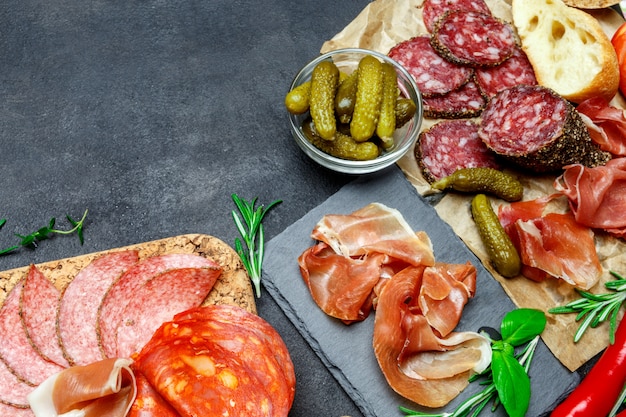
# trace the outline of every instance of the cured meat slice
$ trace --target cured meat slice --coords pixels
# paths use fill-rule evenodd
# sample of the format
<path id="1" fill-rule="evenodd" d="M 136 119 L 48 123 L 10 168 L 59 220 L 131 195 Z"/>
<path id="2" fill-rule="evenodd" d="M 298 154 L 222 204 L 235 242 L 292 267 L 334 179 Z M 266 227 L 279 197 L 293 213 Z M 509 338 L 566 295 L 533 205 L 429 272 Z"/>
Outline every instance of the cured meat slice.
<path id="1" fill-rule="evenodd" d="M 0 310 L 0 333 L 2 336 L 2 343 L 0 343 L 0 357 L 11 370 L 22 380 L 36 385 L 42 382 L 49 376 L 65 368 L 42 357 L 33 347 L 22 324 L 19 312 L 20 308 L 20 300 L 25 279 L 21 279 L 14 287 L 7 296 Z"/>
<path id="2" fill-rule="evenodd" d="M 133 296 L 134 292 L 144 283 L 156 274 L 172 269 L 181 268 L 192 268 L 196 267 L 221 268 L 218 264 L 205 257 L 193 254 L 167 254 L 154 256 L 141 261 L 131 267 L 115 281 L 107 291 L 99 307 L 97 327 L 99 339 L 99 344 L 105 357 L 115 357 L 117 352 L 115 340 L 125 307 L 128 302 Z"/>
<path id="3" fill-rule="evenodd" d="M 423 21 L 428 32 L 432 32 L 436 23 L 446 12 L 454 10 L 461 11 L 472 11 L 490 14 L 491 12 L 488 6 L 484 0 L 425 0 L 422 6 L 422 11 Z"/>
<path id="4" fill-rule="evenodd" d="M 519 85 L 538 85 L 533 68 L 525 53 L 520 47 L 516 46 L 513 55 L 503 63 L 497 66 L 488 68 L 480 68 L 476 69 L 475 76 L 476 81 L 480 89 L 486 96 L 490 98 L 494 96 L 499 92 L 507 88 Z"/>
<path id="5" fill-rule="evenodd" d="M 429 97 L 443 95 L 459 88 L 469 82 L 473 74 L 473 69 L 454 64 L 442 58 L 431 46 L 429 36 L 418 36 L 395 45 L 387 55 L 402 65 L 413 77 L 423 97 Z"/>
<path id="6" fill-rule="evenodd" d="M 37 417 L 42 417 L 62 415 L 89 416 L 100 416 L 123 417 L 127 415 L 136 396 L 136 385 L 133 373 L 130 367 L 132 361 L 128 359 L 107 359 L 85 366 L 75 366 L 66 369 L 49 377 L 30 394 L 28 398 L 31 408 Z"/>
<path id="7" fill-rule="evenodd" d="M 56 334 L 56 313 L 59 303 L 60 293 L 50 280 L 45 277 L 35 265 L 31 265 L 25 279 L 20 299 L 19 314 L 28 338 L 35 350 L 45 359 L 64 367 L 70 366 L 64 356 Z"/>
<path id="8" fill-rule="evenodd" d="M 97 258 L 79 272 L 63 291 L 57 317 L 57 330 L 65 356 L 72 365 L 84 365 L 104 359 L 98 343 L 98 336 L 96 327 L 98 316 L 98 309 L 106 292 L 115 280 L 128 268 L 138 262 L 138 252 L 129 250 L 109 253 Z"/>
<path id="9" fill-rule="evenodd" d="M 159 328 L 161 324 L 172 319 L 174 315 L 193 307 L 199 306 L 206 298 L 221 273 L 221 268 L 180 268 L 157 274 L 144 283 L 136 290 L 124 309 L 117 329 L 116 340 L 117 357 L 129 357 L 140 350 L 150 339 L 153 333 Z"/>
<path id="10" fill-rule="evenodd" d="M 495 154 L 488 149 L 478 136 L 478 125 L 470 120 L 451 120 L 439 122 L 420 134 L 415 149 L 416 158 L 426 180 L 431 183 L 449 175 L 458 169 L 465 168 L 482 167 L 499 168 Z"/>
<path id="11" fill-rule="evenodd" d="M 27 408 L 28 406 L 27 395 L 34 389 L 34 385 L 29 384 L 19 379 L 6 365 L 4 361 L 0 360 L 0 405 L 4 404 L 18 408 Z M 11 415 L 3 413 L 0 412 L 0 415 Z"/>
<path id="12" fill-rule="evenodd" d="M 626 156 L 626 142 L 624 139 L 626 136 L 626 117 L 622 108 L 615 107 L 610 105 L 608 101 L 604 98 L 599 96 L 585 100 L 576 107 L 588 128 L 592 141 L 597 144 L 603 150 L 609 152 L 615 156 Z"/>
<path id="13" fill-rule="evenodd" d="M 0 415 L 10 417 L 32 417 L 35 415 L 30 408 L 20 408 L 6 404 L 0 403 Z"/>
<path id="14" fill-rule="evenodd" d="M 144 375 L 133 367 L 133 372 L 135 377 L 137 388 L 137 393 L 135 401 L 134 401 L 128 414 L 128 417 L 181 417 L 172 407 L 168 402 L 163 399 L 149 383 Z"/>
<path id="15" fill-rule="evenodd" d="M 423 99 L 424 111 L 424 116 L 428 118 L 435 119 L 441 118 L 446 119 L 451 119 L 470 118 L 479 116 L 486 106 L 488 98 L 480 89 L 475 81 L 470 81 L 458 89 L 441 96 L 428 97 Z"/>
<path id="16" fill-rule="evenodd" d="M 487 67 L 499 65 L 512 56 L 517 43 L 517 39 L 513 27 L 508 23 L 489 14 L 471 11 L 462 11 L 454 10 L 446 12 L 442 18 L 438 20 L 432 32 L 431 43 L 434 49 L 447 60 L 456 64 L 477 67 Z"/>
<path id="17" fill-rule="evenodd" d="M 476 270 L 470 265 L 455 265 L 439 264 L 433 267 L 415 266 L 408 267 L 392 277 L 383 288 L 379 298 L 374 324 L 373 346 L 376 358 L 388 383 L 397 393 L 410 400 L 427 407 L 440 407 L 445 405 L 459 394 L 468 384 L 468 378 L 472 372 L 482 372 L 491 362 L 490 342 L 476 332 L 451 332 L 443 336 L 431 326 L 431 322 L 443 329 L 453 329 L 457 324 L 469 294 L 474 295 Z M 435 293 L 437 298 L 450 300 L 454 308 L 434 308 L 431 303 Z M 421 313 L 421 304 L 431 305 L 428 318 Z M 450 280 L 461 283 L 450 287 Z M 428 289 L 421 289 L 422 285 L 434 286 Z"/>
<path id="18" fill-rule="evenodd" d="M 557 191 L 568 198 L 569 205 L 578 223 L 592 228 L 605 230 L 615 236 L 626 237 L 626 158 L 614 158 L 604 166 L 588 168 L 578 164 L 566 166 L 562 175 L 557 178 L 554 185 Z"/>
<path id="19" fill-rule="evenodd" d="M 250 370 L 256 364 L 243 361 L 239 357 L 212 340 L 202 336 L 205 329 L 205 320 L 191 319 L 164 323 L 137 357 L 136 366 L 146 377 L 152 386 L 182 415 L 218 415 L 273 416 L 273 399 L 263 385 Z M 256 357 L 255 362 L 261 358 Z"/>
<path id="20" fill-rule="evenodd" d="M 522 167 L 538 173 L 552 172 L 560 170 L 566 165 L 578 163 L 591 167 L 605 164 L 612 157 L 609 153 L 601 151 L 591 140 L 587 129 L 580 116 L 571 104 L 546 87 L 521 85 L 505 89 L 491 99 L 483 113 L 478 134 L 488 148 L 512 162 Z"/>
<path id="21" fill-rule="evenodd" d="M 347 215 L 326 215 L 315 226 L 311 234 L 312 238 L 326 243 L 338 254 L 348 257 L 355 257 L 364 256 L 374 253 L 382 253 L 398 260 L 414 265 L 434 265 L 434 256 L 430 239 L 424 232 L 415 233 L 398 210 L 386 206 L 380 203 L 372 203 Z"/>

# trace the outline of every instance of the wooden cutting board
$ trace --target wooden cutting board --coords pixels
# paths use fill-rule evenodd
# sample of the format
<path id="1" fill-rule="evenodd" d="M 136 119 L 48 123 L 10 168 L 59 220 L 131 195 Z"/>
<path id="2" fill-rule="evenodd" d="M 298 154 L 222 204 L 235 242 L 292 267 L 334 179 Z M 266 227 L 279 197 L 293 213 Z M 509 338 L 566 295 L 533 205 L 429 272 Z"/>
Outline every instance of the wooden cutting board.
<path id="1" fill-rule="evenodd" d="M 235 250 L 218 238 L 202 234 L 186 234 L 177 236 L 84 255 L 47 262 L 36 265 L 41 272 L 52 281 L 59 290 L 63 290 L 82 268 L 98 257 L 106 253 L 125 250 L 138 250 L 140 260 L 151 256 L 172 253 L 191 253 L 209 258 L 220 265 L 223 270 L 212 290 L 205 300 L 203 305 L 220 304 L 230 304 L 239 306 L 256 315 L 255 299 L 250 279 L 244 266 Z M 29 265 L 22 267 L 0 272 L 0 305 L 8 293 L 18 281 L 26 275 Z"/>

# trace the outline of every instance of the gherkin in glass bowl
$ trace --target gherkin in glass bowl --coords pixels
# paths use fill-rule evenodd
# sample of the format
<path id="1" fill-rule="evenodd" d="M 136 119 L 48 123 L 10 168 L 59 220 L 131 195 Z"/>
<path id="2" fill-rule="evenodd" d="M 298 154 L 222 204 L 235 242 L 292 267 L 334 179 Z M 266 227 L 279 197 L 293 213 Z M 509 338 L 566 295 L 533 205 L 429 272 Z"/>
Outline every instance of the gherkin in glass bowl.
<path id="1" fill-rule="evenodd" d="M 346 81 L 358 68 L 364 57 L 371 61 L 372 58 L 393 68 L 397 84 L 396 97 L 397 101 L 396 114 L 396 123 L 402 124 L 393 130 L 393 134 L 383 140 L 375 134 L 364 142 L 362 138 L 355 144 L 352 137 L 351 120 L 344 124 L 340 119 L 341 109 L 335 108 L 336 133 L 330 140 L 322 138 L 312 118 L 308 106 L 295 112 L 287 106 L 291 133 L 297 144 L 304 153 L 317 163 L 333 171 L 350 174 L 366 174 L 381 170 L 395 163 L 413 148 L 419 134 L 423 118 L 423 106 L 421 94 L 413 78 L 402 65 L 385 55 L 375 51 L 357 48 L 346 48 L 328 52 L 317 57 L 304 66 L 295 77 L 290 87 L 290 92 L 306 83 L 311 84 L 311 79 L 318 64 L 327 61 L 333 63 L 339 71 L 339 83 Z M 373 143 L 377 148 L 377 152 L 372 150 Z M 407 113 L 402 111 L 406 108 L 410 109 Z M 344 148 L 345 152 L 337 151 Z"/>

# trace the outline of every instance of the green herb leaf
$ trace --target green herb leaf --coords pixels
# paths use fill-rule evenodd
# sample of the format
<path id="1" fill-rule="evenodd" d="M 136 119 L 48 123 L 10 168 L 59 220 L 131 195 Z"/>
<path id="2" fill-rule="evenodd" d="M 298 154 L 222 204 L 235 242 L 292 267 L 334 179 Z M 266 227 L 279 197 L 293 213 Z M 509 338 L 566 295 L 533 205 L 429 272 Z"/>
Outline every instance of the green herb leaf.
<path id="1" fill-rule="evenodd" d="M 524 308 L 520 308 L 508 312 L 504 317 L 501 324 L 501 333 L 503 341 L 507 342 L 514 346 L 518 346 L 528 342 L 538 335 L 542 333 L 546 325 L 546 318 L 544 312 L 534 309 Z"/>
<path id="2" fill-rule="evenodd" d="M 530 380 L 524 368 L 518 361 L 512 353 L 512 347 L 511 349 L 495 350 L 493 352 L 491 368 L 493 378 L 493 382 L 497 390 L 499 399 L 510 417 L 523 417 L 527 411 L 530 401 L 531 392 L 530 385 Z"/>
<path id="3" fill-rule="evenodd" d="M 264 256 L 264 232 L 262 221 L 267 212 L 276 205 L 282 202 L 281 200 L 275 200 L 266 207 L 262 205 L 255 209 L 257 198 L 254 198 L 250 203 L 242 199 L 235 194 L 232 194 L 232 198 L 240 214 L 233 210 L 231 213 L 236 227 L 242 239 L 235 238 L 235 250 L 239 254 L 244 265 L 254 285 L 257 298 L 261 296 L 260 289 L 260 284 L 262 264 Z"/>

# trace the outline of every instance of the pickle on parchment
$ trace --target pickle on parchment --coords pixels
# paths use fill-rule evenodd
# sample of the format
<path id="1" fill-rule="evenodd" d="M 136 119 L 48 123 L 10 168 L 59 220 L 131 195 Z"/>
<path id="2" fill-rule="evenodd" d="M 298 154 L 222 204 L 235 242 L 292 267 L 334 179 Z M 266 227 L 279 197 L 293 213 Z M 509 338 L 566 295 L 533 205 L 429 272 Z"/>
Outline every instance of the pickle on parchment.
<path id="1" fill-rule="evenodd" d="M 450 175 L 434 182 L 431 187 L 438 190 L 451 189 L 463 192 L 476 192 L 490 194 L 498 197 L 510 202 L 522 200 L 524 189 L 522 184 L 513 176 L 509 174 L 493 168 L 483 167 L 476 167 L 474 168 L 465 168 L 459 169 Z"/>

